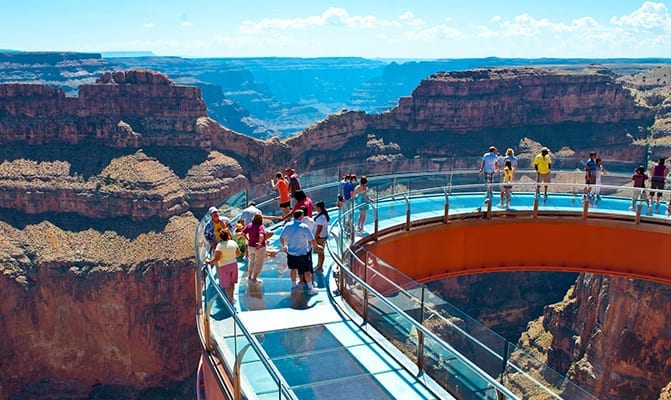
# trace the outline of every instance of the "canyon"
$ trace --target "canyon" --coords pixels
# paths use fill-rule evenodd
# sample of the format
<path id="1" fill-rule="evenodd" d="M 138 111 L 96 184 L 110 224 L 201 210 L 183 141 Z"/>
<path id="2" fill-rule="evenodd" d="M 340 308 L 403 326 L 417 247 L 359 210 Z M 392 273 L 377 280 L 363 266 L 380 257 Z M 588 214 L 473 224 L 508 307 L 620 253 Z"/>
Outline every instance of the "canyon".
<path id="1" fill-rule="evenodd" d="M 523 163 L 544 144 L 555 152 L 581 158 L 594 149 L 607 158 L 639 161 L 670 153 L 670 70 L 661 68 L 621 77 L 598 65 L 578 72 L 522 67 L 436 73 L 424 78 L 409 96 L 401 97 L 395 107 L 381 113 L 341 110 L 287 138 L 256 139 L 233 130 L 210 118 L 200 88 L 177 84 L 162 73 L 144 69 L 102 72 L 95 82 L 79 85 L 76 97 L 52 86 L 23 83 L 0 84 L 0 200 L 0 242 L 2 302 L 0 308 L 0 398 L 33 398 L 57 390 L 70 390 L 70 396 L 83 398 L 124 388 L 126 398 L 140 398 L 147 390 L 176 387 L 191 378 L 199 356 L 195 322 L 193 234 L 198 220 L 209 206 L 253 184 L 268 181 L 275 171 L 291 166 L 303 171 L 364 162 L 360 169 L 372 172 L 387 160 L 419 160 L 442 156 L 457 163 L 476 158 L 491 144 L 515 148 Z M 668 384 L 668 366 L 653 354 L 668 354 L 667 322 L 657 318 L 641 319 L 636 305 L 644 302 L 652 312 L 663 316 L 667 290 L 655 285 L 616 278 L 582 275 L 568 279 L 550 296 L 529 296 L 526 307 L 519 307 L 520 298 L 497 304 L 482 315 L 484 321 L 507 321 L 513 341 L 517 335 L 551 365 L 602 398 L 653 398 Z M 434 288 L 444 293 L 462 290 L 450 300 L 467 308 L 469 283 L 456 281 Z M 625 316 L 595 336 L 593 326 L 606 326 L 611 311 Z M 586 324 L 584 316 L 595 308 L 601 310 Z M 636 382 L 636 387 L 621 384 L 622 380 Z"/>

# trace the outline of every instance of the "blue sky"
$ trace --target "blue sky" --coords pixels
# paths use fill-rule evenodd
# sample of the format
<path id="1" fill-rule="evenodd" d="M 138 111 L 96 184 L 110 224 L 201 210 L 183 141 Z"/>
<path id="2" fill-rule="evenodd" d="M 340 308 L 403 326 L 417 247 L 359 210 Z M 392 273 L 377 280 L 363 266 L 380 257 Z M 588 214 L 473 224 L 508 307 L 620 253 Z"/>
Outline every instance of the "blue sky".
<path id="1" fill-rule="evenodd" d="M 122 0 L 106 1 L 64 0 L 54 1 L 22 0 L 3 2 L 0 29 L 0 48 L 29 51 L 71 51 L 94 52 L 125 51 L 151 51 L 158 55 L 171 55 L 187 57 L 242 57 L 275 56 L 303 57 L 356 56 L 371 58 L 406 58 L 521 57 L 529 58 L 546 57 L 671 57 L 671 13 L 666 1 L 594 0 L 501 0 L 439 1 L 351 0 L 330 1 L 252 0 L 233 1 L 225 0 Z"/>

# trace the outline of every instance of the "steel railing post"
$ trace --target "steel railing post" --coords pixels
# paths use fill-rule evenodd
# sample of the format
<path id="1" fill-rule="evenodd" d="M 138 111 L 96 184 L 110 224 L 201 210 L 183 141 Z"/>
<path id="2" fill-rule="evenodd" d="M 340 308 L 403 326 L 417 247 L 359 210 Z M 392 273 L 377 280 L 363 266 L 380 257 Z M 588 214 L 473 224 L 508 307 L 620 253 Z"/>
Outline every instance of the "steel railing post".
<path id="1" fill-rule="evenodd" d="M 408 231 L 410 230 L 410 225 L 411 215 L 410 204 L 409 199 L 407 195 L 404 195 L 406 206 L 406 215 L 405 230 Z"/>

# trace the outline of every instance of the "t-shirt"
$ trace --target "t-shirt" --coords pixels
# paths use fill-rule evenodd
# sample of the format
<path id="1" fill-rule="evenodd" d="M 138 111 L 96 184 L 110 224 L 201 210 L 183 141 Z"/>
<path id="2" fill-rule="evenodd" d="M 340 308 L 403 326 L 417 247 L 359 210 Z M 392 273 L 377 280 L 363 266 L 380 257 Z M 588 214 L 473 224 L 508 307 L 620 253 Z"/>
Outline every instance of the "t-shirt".
<path id="1" fill-rule="evenodd" d="M 516 156 L 505 156 L 502 161 L 502 165 L 505 165 L 506 161 L 510 161 L 513 169 L 516 169 L 518 165 L 518 161 Z"/>
<path id="2" fill-rule="evenodd" d="M 550 169 L 551 161 L 551 157 L 548 155 L 543 156 L 542 154 L 538 154 L 535 158 L 534 160 L 534 164 L 537 168 L 537 172 L 542 174 L 546 174 L 550 172 L 551 168 Z"/>
<path id="3" fill-rule="evenodd" d="M 666 166 L 662 164 L 658 164 L 654 166 L 653 171 L 652 180 L 655 181 L 664 181 L 665 179 L 664 173 L 666 169 Z"/>
<path id="4" fill-rule="evenodd" d="M 590 158 L 585 163 L 585 169 L 588 174 L 593 175 L 595 174 L 597 170 L 596 161 Z"/>
<path id="5" fill-rule="evenodd" d="M 488 152 L 483 155 L 483 156 L 482 160 L 484 164 L 483 167 L 483 171 L 486 173 L 491 173 L 495 172 L 497 168 L 498 156 L 493 152 Z"/>
<path id="6" fill-rule="evenodd" d="M 294 219 L 291 223 L 285 226 L 281 234 L 280 239 L 284 241 L 287 246 L 287 254 L 294 256 L 303 256 L 307 254 L 311 251 L 310 241 L 313 239 L 312 233 L 307 225 L 298 220 Z"/>
<path id="7" fill-rule="evenodd" d="M 512 181 L 514 178 L 514 173 L 513 169 L 508 167 L 504 167 L 504 174 L 503 181 L 507 183 L 512 182 Z"/>
<path id="8" fill-rule="evenodd" d="M 290 212 L 292 215 L 294 211 L 301 209 L 304 205 L 306 208 L 306 216 L 311 217 L 313 213 L 313 204 L 312 200 L 308 197 L 303 200 L 297 202 L 294 206 Z"/>
<path id="9" fill-rule="evenodd" d="M 637 173 L 632 176 L 632 180 L 634 184 L 634 187 L 643 188 L 645 187 L 645 182 L 648 178 L 648 174 L 639 174 Z"/>
<path id="10" fill-rule="evenodd" d="M 288 188 L 290 192 L 292 197 L 293 197 L 296 191 L 301 190 L 301 186 L 298 174 L 294 173 L 288 179 Z"/>
<path id="11" fill-rule="evenodd" d="M 222 232 L 226 230 L 227 229 L 223 221 L 219 220 L 220 221 L 216 221 L 212 220 L 213 225 L 214 239 L 215 242 L 220 242 L 222 234 Z"/>
<path id="12" fill-rule="evenodd" d="M 317 226 L 322 226 L 322 229 L 319 236 L 321 238 L 327 238 L 328 234 L 328 222 L 325 214 L 320 214 L 316 217 L 315 222 L 315 233 L 316 231 Z"/>
<path id="13" fill-rule="evenodd" d="M 261 210 L 254 206 L 249 206 L 246 208 L 241 212 L 240 219 L 246 225 L 252 222 L 253 218 L 256 214 L 262 214 Z"/>
<path id="14" fill-rule="evenodd" d="M 343 184 L 343 196 L 345 200 L 349 200 L 351 197 L 352 191 L 354 190 L 355 184 L 350 181 L 348 181 Z"/>
<path id="15" fill-rule="evenodd" d="M 279 179 L 276 185 L 279 192 L 279 202 L 281 203 L 285 203 L 290 201 L 291 200 L 289 191 L 289 187 L 288 182 L 284 179 Z"/>
<path id="16" fill-rule="evenodd" d="M 261 233 L 264 235 L 264 239 L 261 243 L 262 246 L 265 246 L 265 233 L 266 235 L 265 229 L 263 225 L 257 225 L 250 223 L 245 226 L 243 233 L 247 236 L 248 242 L 248 247 L 255 247 L 259 241 Z"/>
<path id="17" fill-rule="evenodd" d="M 221 252 L 221 256 L 217 262 L 219 266 L 223 266 L 231 263 L 236 262 L 236 253 L 238 249 L 238 244 L 233 240 L 229 240 L 227 241 L 220 241 L 216 247 L 215 252 Z"/>

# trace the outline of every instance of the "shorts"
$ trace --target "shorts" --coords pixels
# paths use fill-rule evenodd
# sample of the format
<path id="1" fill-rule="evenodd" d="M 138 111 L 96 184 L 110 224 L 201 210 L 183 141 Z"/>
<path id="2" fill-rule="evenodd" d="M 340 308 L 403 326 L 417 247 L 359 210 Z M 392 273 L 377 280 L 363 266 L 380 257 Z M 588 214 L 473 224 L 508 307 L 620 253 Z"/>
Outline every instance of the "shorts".
<path id="1" fill-rule="evenodd" d="M 287 201 L 287 202 L 280 203 L 279 206 L 281 208 L 290 208 L 291 201 Z"/>
<path id="2" fill-rule="evenodd" d="M 321 248 L 323 249 L 314 248 L 313 251 L 314 254 L 324 254 L 324 247 L 327 240 L 327 238 L 320 238 L 322 237 L 318 238 L 317 237 L 316 242 L 323 247 Z"/>
<path id="3" fill-rule="evenodd" d="M 219 278 L 219 282 L 221 287 L 225 289 L 233 287 L 238 281 L 238 266 L 236 261 L 222 266 L 217 266 L 217 274 Z"/>
<path id="4" fill-rule="evenodd" d="M 512 189 L 512 184 L 504 184 L 503 187 L 503 189 L 509 190 L 507 189 Z"/>
<path id="5" fill-rule="evenodd" d="M 550 183 L 551 181 L 551 179 L 550 172 L 546 173 L 537 173 L 537 182 L 540 183 Z"/>
<path id="6" fill-rule="evenodd" d="M 488 183 L 492 183 L 494 178 L 494 172 L 484 172 L 485 181 Z"/>
<path id="7" fill-rule="evenodd" d="M 289 269 L 297 269 L 299 274 L 302 274 L 308 272 L 312 272 L 312 257 L 310 253 L 304 255 L 298 256 L 294 256 L 287 253 L 287 263 Z"/>
<path id="8" fill-rule="evenodd" d="M 596 184 L 596 175 L 594 174 L 587 174 L 585 177 L 585 183 L 588 184 Z"/>
<path id="9" fill-rule="evenodd" d="M 663 190 L 665 186 L 665 181 L 663 180 L 657 180 L 653 179 L 652 181 L 651 179 L 651 184 L 650 189 L 657 190 Z M 657 192 L 657 196 L 660 197 L 664 194 L 661 192 Z M 651 196 L 655 195 L 655 191 L 651 191 Z"/>

